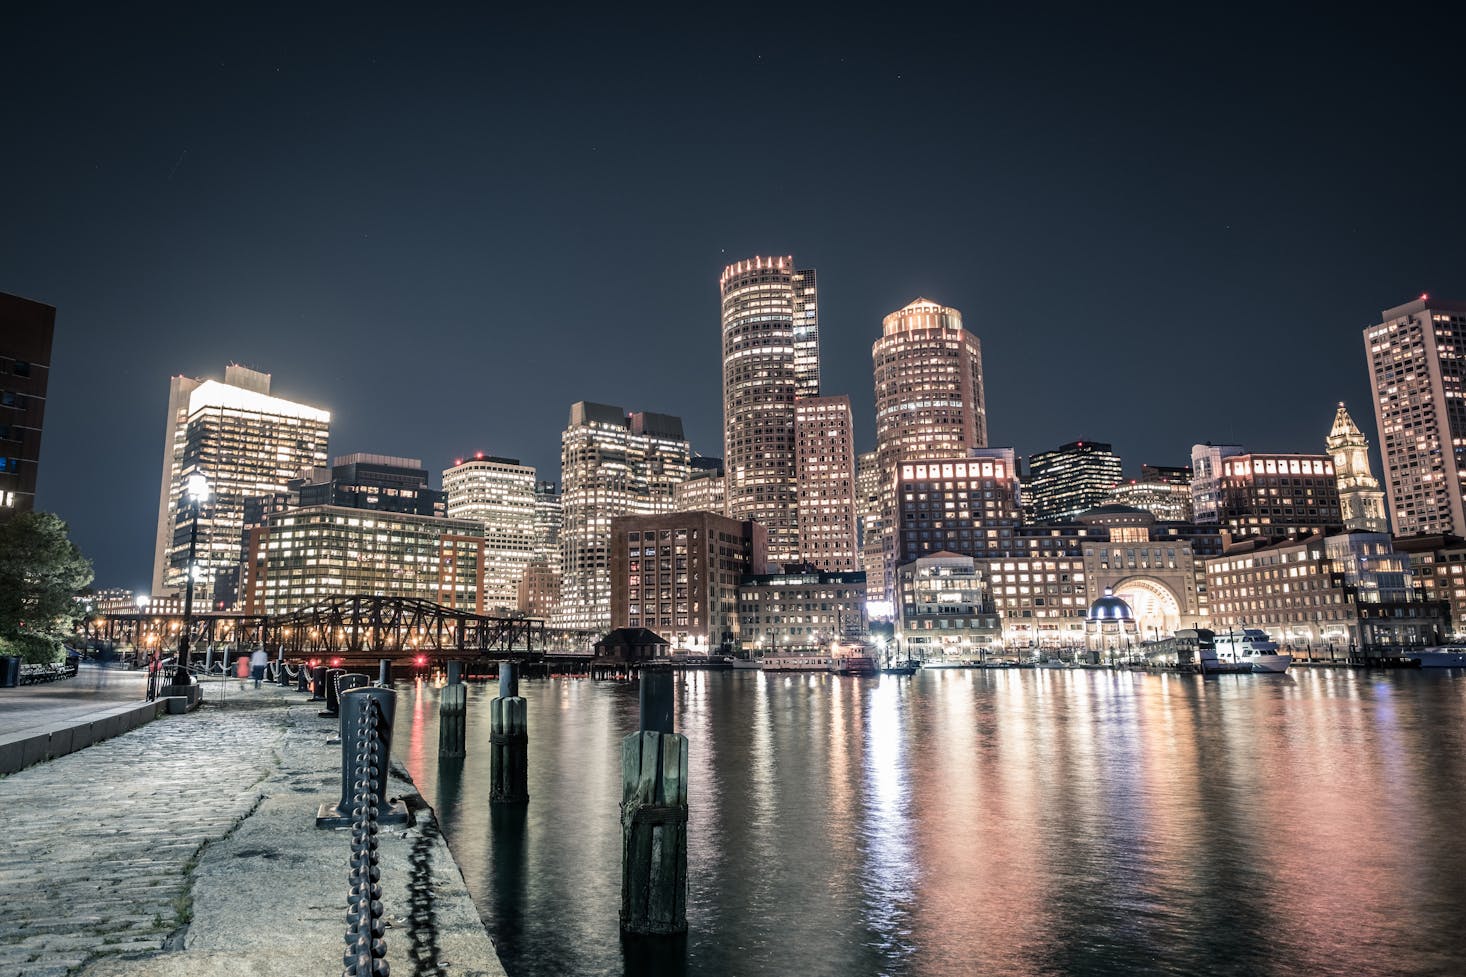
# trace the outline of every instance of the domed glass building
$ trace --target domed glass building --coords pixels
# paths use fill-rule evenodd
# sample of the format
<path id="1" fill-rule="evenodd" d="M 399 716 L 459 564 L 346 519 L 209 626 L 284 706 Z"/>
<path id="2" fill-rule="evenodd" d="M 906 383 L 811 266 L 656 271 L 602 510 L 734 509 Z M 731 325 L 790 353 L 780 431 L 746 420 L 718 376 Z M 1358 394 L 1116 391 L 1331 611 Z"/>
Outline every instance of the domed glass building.
<path id="1" fill-rule="evenodd" d="M 1086 648 L 1091 662 L 1096 663 L 1102 660 L 1111 660 L 1128 655 L 1138 646 L 1138 627 L 1131 607 L 1125 600 L 1115 595 L 1112 588 L 1106 587 L 1103 595 L 1092 603 L 1086 616 L 1085 625 Z"/>

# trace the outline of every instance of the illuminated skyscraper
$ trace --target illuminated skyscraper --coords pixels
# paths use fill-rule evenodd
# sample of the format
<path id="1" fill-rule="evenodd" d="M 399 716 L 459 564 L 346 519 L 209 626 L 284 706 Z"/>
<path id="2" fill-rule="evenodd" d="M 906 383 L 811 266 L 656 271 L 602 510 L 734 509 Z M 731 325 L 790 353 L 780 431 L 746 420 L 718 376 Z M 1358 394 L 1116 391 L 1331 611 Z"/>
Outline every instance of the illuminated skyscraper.
<path id="1" fill-rule="evenodd" d="M 881 479 L 877 452 L 873 450 L 858 454 L 856 468 L 856 496 L 858 545 L 861 559 L 860 568 L 871 576 L 878 575 L 881 562 L 880 531 Z"/>
<path id="2" fill-rule="evenodd" d="M 867 567 L 869 594 L 893 599 L 895 554 L 893 530 L 894 480 L 897 463 L 919 455 L 922 459 L 961 458 L 988 443 L 981 352 L 978 338 L 963 328 L 960 311 L 919 298 L 883 319 L 883 335 L 873 343 L 877 457 L 882 495 L 880 531 L 883 567 Z"/>
<path id="3" fill-rule="evenodd" d="M 246 498 L 287 492 L 289 482 L 306 469 L 326 466 L 330 412 L 270 395 L 270 374 L 230 365 L 223 380 L 176 377 L 171 381 L 154 563 L 153 590 L 155 595 L 184 585 L 192 517 L 190 506 L 181 499 L 188 475 L 199 471 L 209 480 L 213 495 L 199 518 L 195 598 L 206 608 L 213 604 L 221 576 L 231 579 L 238 573 Z"/>
<path id="4" fill-rule="evenodd" d="M 1391 517 L 1396 534 L 1443 533 L 1466 534 L 1462 479 L 1466 476 L 1466 302 L 1432 300 L 1424 294 L 1417 300 L 1382 312 L 1382 322 L 1363 330 L 1374 393 L 1374 404 Z"/>
<path id="5" fill-rule="evenodd" d="M 626 414 L 621 407 L 584 402 L 572 405 L 569 425 L 562 435 L 562 597 L 554 620 L 559 626 L 581 629 L 606 629 L 611 624 L 610 542 L 612 518 L 671 512 L 674 486 L 687 478 L 689 471 L 690 446 L 684 437 L 680 417 L 651 413 Z"/>
<path id="6" fill-rule="evenodd" d="M 50 306 L 0 292 L 0 520 L 17 511 L 30 511 L 34 505 L 56 309 Z"/>
<path id="7" fill-rule="evenodd" d="M 728 510 L 733 519 L 757 521 L 768 530 L 768 559 L 779 564 L 799 559 L 794 403 L 797 398 L 819 394 L 817 298 L 813 271 L 796 269 L 792 257 L 755 257 L 728 266 L 721 275 L 724 419 L 724 453 Z"/>
<path id="8" fill-rule="evenodd" d="M 448 518 L 482 523 L 484 539 L 483 594 L 484 605 L 491 613 L 501 613 L 518 608 L 520 582 L 533 555 L 535 546 L 536 476 L 534 467 L 520 464 L 518 460 L 488 456 L 479 456 L 461 461 L 442 472 L 443 487 L 447 497 Z"/>
<path id="9" fill-rule="evenodd" d="M 1332 428 L 1326 440 L 1327 449 L 1333 460 L 1337 479 L 1342 519 L 1345 528 L 1384 533 L 1389 532 L 1384 503 L 1384 493 L 1371 470 L 1367 440 L 1350 416 L 1344 403 L 1340 401 Z"/>
<path id="10" fill-rule="evenodd" d="M 801 562 L 828 572 L 853 572 L 858 569 L 855 487 L 856 478 L 853 430 L 849 397 L 843 396 L 801 398 L 796 401 L 796 459 L 798 530 Z"/>
<path id="11" fill-rule="evenodd" d="M 1121 480 L 1122 462 L 1109 444 L 1091 441 L 1076 441 L 1030 456 L 1024 501 L 1032 520 L 1038 522 L 1072 520 L 1084 512 L 1104 504 Z"/>

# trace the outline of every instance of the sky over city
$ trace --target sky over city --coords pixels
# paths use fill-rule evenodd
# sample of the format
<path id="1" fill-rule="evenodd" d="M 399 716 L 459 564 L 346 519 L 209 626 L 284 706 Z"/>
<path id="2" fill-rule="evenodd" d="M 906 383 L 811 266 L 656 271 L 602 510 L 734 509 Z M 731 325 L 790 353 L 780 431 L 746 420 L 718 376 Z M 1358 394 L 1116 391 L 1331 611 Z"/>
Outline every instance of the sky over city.
<path id="1" fill-rule="evenodd" d="M 1074 439 L 1110 440 L 1127 465 L 1186 463 L 1193 441 L 1236 441 L 1260 450 L 1320 451 L 1340 399 L 1376 441 L 1360 332 L 1383 310 L 1425 293 L 1466 298 L 1465 194 L 1460 59 L 1428 47 L 1454 25 L 1398 15 L 1350 22 L 1218 8 L 1210 18 L 1162 7 L 1123 19 L 1115 8 L 942 14 L 902 5 L 873 20 L 796 5 L 723 5 L 671 13 L 530 9 L 341 8 L 334 14 L 246 7 L 227 17 L 200 8 L 79 11 L 39 5 L 5 15 L 1 37 L 0 289 L 58 307 L 37 506 L 65 516 L 104 586 L 146 587 L 152 553 L 169 375 L 220 376 L 229 361 L 272 372 L 275 393 L 332 410 L 332 455 L 363 451 L 420 457 L 433 473 L 475 451 L 518 458 L 559 480 L 559 437 L 572 402 L 583 399 L 681 415 L 695 451 L 722 455 L 718 277 L 725 263 L 754 255 L 787 254 L 818 271 L 824 393 L 851 395 L 859 447 L 874 446 L 870 349 L 884 315 L 921 296 L 958 308 L 983 345 L 991 442 L 1029 454 Z"/>

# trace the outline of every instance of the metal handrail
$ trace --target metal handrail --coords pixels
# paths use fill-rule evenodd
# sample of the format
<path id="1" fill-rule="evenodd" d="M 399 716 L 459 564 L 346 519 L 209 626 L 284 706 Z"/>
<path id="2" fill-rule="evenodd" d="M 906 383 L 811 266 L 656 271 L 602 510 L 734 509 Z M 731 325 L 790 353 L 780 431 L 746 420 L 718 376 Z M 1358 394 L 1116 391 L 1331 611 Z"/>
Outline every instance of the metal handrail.
<path id="1" fill-rule="evenodd" d="M 347 948 L 343 957 L 344 977 L 388 977 L 385 937 L 385 914 L 383 910 L 378 847 L 378 806 L 383 799 L 378 795 L 384 787 L 377 784 L 380 706 L 374 698 L 365 703 L 356 733 L 354 749 L 358 777 L 354 785 L 352 807 L 353 821 L 350 864 L 351 868 L 345 941 Z"/>

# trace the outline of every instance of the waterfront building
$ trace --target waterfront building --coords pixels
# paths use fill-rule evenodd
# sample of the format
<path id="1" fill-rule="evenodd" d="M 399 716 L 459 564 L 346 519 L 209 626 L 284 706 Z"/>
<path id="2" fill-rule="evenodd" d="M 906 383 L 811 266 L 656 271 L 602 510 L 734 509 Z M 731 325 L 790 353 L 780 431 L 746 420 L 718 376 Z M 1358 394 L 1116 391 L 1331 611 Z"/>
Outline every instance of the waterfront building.
<path id="1" fill-rule="evenodd" d="M 560 598 L 561 582 L 560 572 L 549 564 L 545 557 L 536 555 L 527 564 L 519 582 L 517 594 L 517 607 L 520 612 L 529 617 L 548 621 L 553 617 Z"/>
<path id="2" fill-rule="evenodd" d="M 56 311 L 54 307 L 6 293 L 0 293 L 0 519 L 17 512 L 31 511 L 34 507 Z"/>
<path id="3" fill-rule="evenodd" d="M 726 476 L 721 466 L 713 468 L 697 466 L 691 471 L 688 478 L 674 488 L 673 509 L 680 512 L 705 511 L 727 516 Z M 708 459 L 694 459 L 694 461 L 705 461 Z"/>
<path id="4" fill-rule="evenodd" d="M 898 566 L 942 551 L 975 557 L 1010 555 L 1014 549 L 1014 538 L 1024 519 L 1015 456 L 1011 448 L 975 448 L 968 459 L 916 458 L 899 463 L 895 507 L 895 555 Z"/>
<path id="5" fill-rule="evenodd" d="M 1086 615 L 1085 624 L 1085 646 L 1091 662 L 1112 661 L 1134 653 L 1140 643 L 1140 631 L 1131 608 L 1127 601 L 1115 594 L 1112 589 L 1106 588 L 1103 594 L 1092 603 Z"/>
<path id="6" fill-rule="evenodd" d="M 562 561 L 561 540 L 564 515 L 562 498 L 557 483 L 547 480 L 540 480 L 535 483 L 534 498 L 534 538 L 533 553 L 534 557 L 543 559 L 544 563 L 559 576 Z"/>
<path id="7" fill-rule="evenodd" d="M 706 654 L 733 650 L 739 635 L 739 582 L 747 575 L 766 571 L 767 536 L 764 528 L 748 520 L 734 520 L 711 512 L 703 511 L 619 517 L 612 521 L 610 547 L 610 627 L 615 628 L 646 628 L 670 642 L 674 653 Z"/>
<path id="8" fill-rule="evenodd" d="M 1327 452 L 1333 460 L 1340 501 L 1342 523 L 1346 528 L 1377 532 L 1389 532 L 1389 526 L 1385 510 L 1384 493 L 1373 473 L 1369 459 L 1368 442 L 1349 414 L 1342 400 L 1338 405 L 1332 429 L 1326 440 Z"/>
<path id="9" fill-rule="evenodd" d="M 1204 566 L 1199 565 L 1188 538 L 1166 534 L 1166 527 L 1157 527 L 1155 517 L 1148 511 L 1120 505 L 1106 505 L 1084 514 L 1078 519 L 1092 531 L 1083 544 L 1085 577 L 1090 595 L 1095 599 L 1108 595 L 1119 597 L 1129 610 L 1130 619 L 1145 640 L 1160 640 L 1182 627 L 1196 627 L 1207 616 Z"/>
<path id="10" fill-rule="evenodd" d="M 611 626 L 610 548 L 612 519 L 622 516 L 659 514 L 671 511 L 675 486 L 688 477 L 691 452 L 679 417 L 646 412 L 627 414 L 621 407 L 580 401 L 571 407 L 569 425 L 562 435 L 562 465 L 561 598 L 554 617 L 556 626 L 581 630 L 603 630 Z"/>
<path id="11" fill-rule="evenodd" d="M 442 485 L 447 498 L 447 515 L 454 519 L 475 521 L 481 525 L 485 543 L 483 577 L 484 603 L 491 613 L 504 613 L 519 608 L 519 584 L 536 549 L 536 473 L 534 467 L 521 464 L 520 460 L 479 454 L 473 458 L 456 460 L 454 465 L 442 472 Z"/>
<path id="12" fill-rule="evenodd" d="M 1466 533 L 1462 480 L 1466 473 L 1466 340 L 1466 302 L 1434 300 L 1423 294 L 1419 299 L 1382 312 L 1382 322 L 1363 330 L 1374 395 L 1374 406 L 1392 523 L 1398 535 Z"/>
<path id="13" fill-rule="evenodd" d="M 1121 480 L 1122 470 L 1121 459 L 1113 452 L 1111 444 L 1092 441 L 1075 441 L 1029 457 L 1029 475 L 1024 484 L 1024 501 L 1029 520 L 1034 522 L 1065 521 L 1104 503 Z"/>
<path id="14" fill-rule="evenodd" d="M 755 520 L 769 530 L 769 559 L 781 563 L 793 562 L 799 557 L 794 404 L 798 397 L 818 396 L 818 326 L 814 271 L 796 269 L 792 256 L 751 258 L 726 266 L 720 278 L 723 360 L 724 449 L 728 511 L 733 518 Z"/>
<path id="15" fill-rule="evenodd" d="M 1218 525 L 1236 538 L 1252 536 L 1276 539 L 1344 528 L 1334 460 L 1326 455 L 1302 454 L 1266 454 L 1254 452 L 1229 456 L 1221 460 L 1220 475 L 1216 484 Z"/>
<path id="16" fill-rule="evenodd" d="M 858 567 L 856 504 L 856 465 L 851 408 L 848 395 L 800 398 L 795 405 L 796 487 L 799 544 L 802 563 L 830 572 L 855 572 Z"/>
<path id="17" fill-rule="evenodd" d="M 1414 583 L 1426 600 L 1444 602 L 1449 615 L 1449 637 L 1456 642 L 1466 637 L 1466 538 L 1449 534 L 1418 534 L 1413 536 L 1393 538 L 1394 549 L 1406 557 Z"/>
<path id="18" fill-rule="evenodd" d="M 330 412 L 270 394 L 270 374 L 230 364 L 223 380 L 174 377 L 171 381 L 162 470 L 152 589 L 155 595 L 183 587 L 193 520 L 191 505 L 183 498 L 187 478 L 196 471 L 207 478 L 212 493 L 198 520 L 195 598 L 204 607 L 217 606 L 221 582 L 226 595 L 237 576 L 246 499 L 285 492 L 303 470 L 326 466 Z"/>
<path id="19" fill-rule="evenodd" d="M 741 643 L 744 649 L 760 654 L 825 650 L 833 639 L 862 635 L 866 629 L 866 576 L 859 572 L 830 572 L 806 565 L 772 573 L 752 573 L 745 576 L 738 587 L 738 612 Z"/>
<path id="20" fill-rule="evenodd" d="M 897 564 L 895 525 L 895 485 L 898 465 L 909 458 L 963 458 L 988 444 L 981 348 L 978 338 L 964 328 L 960 311 L 920 298 L 883 318 L 882 335 L 872 345 L 876 422 L 876 448 L 880 491 L 879 562 L 867 560 L 871 595 L 894 599 L 894 571 Z"/>
<path id="21" fill-rule="evenodd" d="M 898 567 L 898 598 L 894 633 L 898 658 L 918 659 L 929 666 L 983 661 L 1002 649 L 1002 624 L 984 574 L 972 557 L 939 551 Z"/>
<path id="22" fill-rule="evenodd" d="M 477 521 L 331 506 L 312 506 L 271 513 L 249 535 L 249 553 L 242 572 L 241 597 L 246 614 L 282 614 L 336 595 L 354 594 L 425 599 L 460 610 L 483 614 L 484 540 L 482 526 Z"/>
<path id="23" fill-rule="evenodd" d="M 1241 445 L 1206 443 L 1192 445 L 1192 475 L 1190 483 L 1192 502 L 1192 517 L 1196 523 L 1205 525 L 1218 524 L 1221 517 L 1219 487 L 1222 471 L 1222 461 L 1226 458 L 1241 454 L 1246 450 Z"/>
<path id="24" fill-rule="evenodd" d="M 857 539 L 861 570 L 880 566 L 879 530 L 881 490 L 880 485 L 880 471 L 877 452 L 873 450 L 857 454 L 856 471 Z"/>
<path id="25" fill-rule="evenodd" d="M 1255 539 L 1238 544 L 1205 564 L 1211 629 L 1218 632 L 1245 627 L 1261 628 L 1293 654 L 1310 660 L 1337 660 L 1360 653 L 1378 654 L 1392 648 L 1440 643 L 1450 627 L 1445 603 L 1427 599 L 1423 590 L 1415 584 L 1406 556 L 1395 549 L 1389 534 L 1353 531 L 1274 541 Z"/>
<path id="26" fill-rule="evenodd" d="M 1050 649 L 1076 648 L 1083 646 L 1085 612 L 1090 602 L 1085 563 L 1077 536 L 1056 536 L 1045 539 L 1030 539 L 1031 549 L 1017 551 L 1014 555 L 975 560 L 975 565 L 986 581 L 1001 625 L 1003 645 L 1009 649 L 1037 648 Z"/>

